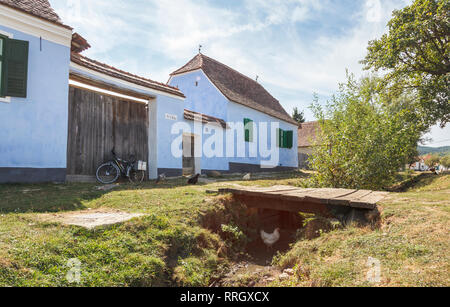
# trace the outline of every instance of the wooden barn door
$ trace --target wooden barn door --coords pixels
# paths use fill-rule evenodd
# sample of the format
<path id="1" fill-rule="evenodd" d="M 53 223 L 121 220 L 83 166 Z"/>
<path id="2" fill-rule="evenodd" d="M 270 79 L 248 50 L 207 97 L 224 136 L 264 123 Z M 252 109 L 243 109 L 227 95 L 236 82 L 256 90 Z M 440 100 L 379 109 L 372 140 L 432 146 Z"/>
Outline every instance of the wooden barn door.
<path id="1" fill-rule="evenodd" d="M 97 167 L 102 163 L 112 158 L 111 151 L 114 147 L 118 156 L 127 160 L 131 155 L 135 155 L 138 160 L 148 161 L 148 113 L 146 105 L 116 97 L 101 94 L 87 90 L 70 87 L 69 98 L 69 123 L 67 165 L 68 180 L 75 180 L 95 176 Z"/>

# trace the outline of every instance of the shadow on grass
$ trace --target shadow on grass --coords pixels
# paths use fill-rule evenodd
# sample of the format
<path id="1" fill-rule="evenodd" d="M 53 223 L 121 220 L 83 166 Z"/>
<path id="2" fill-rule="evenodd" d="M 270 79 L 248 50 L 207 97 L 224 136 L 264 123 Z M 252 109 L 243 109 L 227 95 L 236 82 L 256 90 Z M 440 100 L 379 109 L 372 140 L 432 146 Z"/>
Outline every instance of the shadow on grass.
<path id="1" fill-rule="evenodd" d="M 432 185 L 436 180 L 449 174 L 445 174 L 437 175 L 436 174 L 429 172 L 423 172 L 423 173 L 405 180 L 394 185 L 386 189 L 387 191 L 400 193 L 409 191 L 411 189 L 418 189 L 423 187 Z"/>
<path id="2" fill-rule="evenodd" d="M 105 191 L 98 188 L 103 186 L 95 183 L 47 184 L 6 184 L 0 185 L 0 213 L 47 213 L 88 209 L 86 204 L 107 194 L 113 192 L 156 189 L 172 189 L 192 186 L 187 183 L 188 178 L 179 178 L 177 179 L 167 180 L 156 185 L 155 181 L 150 181 L 139 184 L 131 184 L 123 180 L 118 186 L 111 190 Z M 304 175 L 298 172 L 292 173 L 276 174 L 272 177 L 258 177 L 246 182 L 265 181 L 270 181 L 288 179 L 300 178 Z M 239 182 L 243 180 L 242 177 L 207 178 L 213 182 L 200 182 L 195 186 L 205 186 L 211 183 L 218 182 Z"/>
<path id="3" fill-rule="evenodd" d="M 114 188 L 106 191 L 99 189 L 103 185 L 92 183 L 49 184 L 4 184 L 0 185 L 0 213 L 47 213 L 88 209 L 86 204 L 107 194 L 112 192 L 151 189 L 169 189 L 187 186 L 186 182 L 179 180 L 172 180 L 157 185 L 153 182 L 147 182 L 135 185 L 126 182 L 122 182 Z"/>
<path id="4" fill-rule="evenodd" d="M 40 212 L 38 213 L 51 212 L 70 211 L 86 209 L 83 203 L 87 202 L 100 197 L 109 192 L 97 190 L 93 184 L 8 184 L 4 185 L 0 185 L 0 213 L 25 213 Z"/>

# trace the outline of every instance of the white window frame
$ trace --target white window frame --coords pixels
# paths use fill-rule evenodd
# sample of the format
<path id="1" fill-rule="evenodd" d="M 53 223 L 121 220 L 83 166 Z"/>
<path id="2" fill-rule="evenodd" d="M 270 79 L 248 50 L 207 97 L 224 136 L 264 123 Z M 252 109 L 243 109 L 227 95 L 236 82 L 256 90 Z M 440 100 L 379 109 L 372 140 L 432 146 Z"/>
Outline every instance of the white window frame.
<path id="1" fill-rule="evenodd" d="M 11 39 L 14 38 L 14 35 L 11 33 L 0 30 L 0 34 L 7 37 Z M 11 97 L 9 96 L 5 96 L 7 97 L 0 97 L 0 102 L 6 103 L 10 103 L 11 101 Z"/>

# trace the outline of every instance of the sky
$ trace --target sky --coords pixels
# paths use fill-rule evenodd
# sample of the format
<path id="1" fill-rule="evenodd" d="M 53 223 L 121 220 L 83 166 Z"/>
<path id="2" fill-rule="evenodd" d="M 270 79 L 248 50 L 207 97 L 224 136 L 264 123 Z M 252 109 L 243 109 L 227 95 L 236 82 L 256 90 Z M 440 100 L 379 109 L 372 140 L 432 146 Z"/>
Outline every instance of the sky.
<path id="1" fill-rule="evenodd" d="M 290 114 L 295 106 L 304 111 L 308 121 L 315 119 L 309 107 L 316 92 L 323 103 L 337 90 L 339 82 L 345 81 L 346 70 L 360 77 L 367 73 L 359 62 L 365 57 L 368 41 L 378 38 L 387 30 L 386 25 L 394 9 L 399 9 L 409 4 L 411 0 L 169 0 L 49 0 L 63 21 L 88 40 L 92 48 L 82 53 L 87 56 L 133 73 L 161 82 L 167 82 L 170 73 L 184 65 L 198 53 L 199 45 L 202 45 L 202 53 L 238 70 L 249 77 L 256 78 L 283 106 Z M 450 146 L 450 124 L 444 129 L 435 127 L 427 137 L 433 139 L 425 144 L 433 147 Z"/>

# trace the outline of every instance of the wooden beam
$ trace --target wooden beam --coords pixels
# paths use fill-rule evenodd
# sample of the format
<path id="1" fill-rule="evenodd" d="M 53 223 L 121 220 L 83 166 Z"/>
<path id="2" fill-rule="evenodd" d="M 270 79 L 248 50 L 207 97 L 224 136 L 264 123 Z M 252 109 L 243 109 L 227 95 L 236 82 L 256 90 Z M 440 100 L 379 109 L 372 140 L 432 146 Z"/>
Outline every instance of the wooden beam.
<path id="1" fill-rule="evenodd" d="M 156 97 L 150 95 L 146 95 L 132 90 L 127 89 L 102 81 L 85 76 L 77 73 L 71 72 L 69 78 L 71 80 L 78 82 L 101 89 L 112 92 L 132 97 L 149 101 L 155 99 Z M 102 92 L 98 92 L 101 94 L 108 95 L 108 94 Z M 76 85 L 70 85 L 76 87 Z M 82 87 L 77 87 L 80 88 Z"/>
<path id="2" fill-rule="evenodd" d="M 249 207 L 261 209 L 265 209 L 282 211 L 296 213 L 302 212 L 306 213 L 319 214 L 326 217 L 333 217 L 327 205 L 323 204 L 314 203 L 306 202 L 301 202 L 294 200 L 283 199 L 267 198 L 259 196 L 241 195 L 233 195 L 235 199 Z"/>
<path id="3" fill-rule="evenodd" d="M 376 204 L 384 198 L 389 193 L 383 192 L 364 191 L 341 189 L 304 189 L 288 187 L 274 187 L 270 188 L 242 188 L 220 189 L 218 193 L 229 193 L 241 197 L 258 198 L 260 202 L 266 202 L 260 205 L 267 209 L 277 209 L 287 203 L 294 207 L 286 211 L 296 210 L 305 205 L 310 208 L 311 204 L 322 205 L 326 205 L 339 206 L 371 210 L 376 209 Z M 287 210 L 284 206 L 282 210 Z"/>

